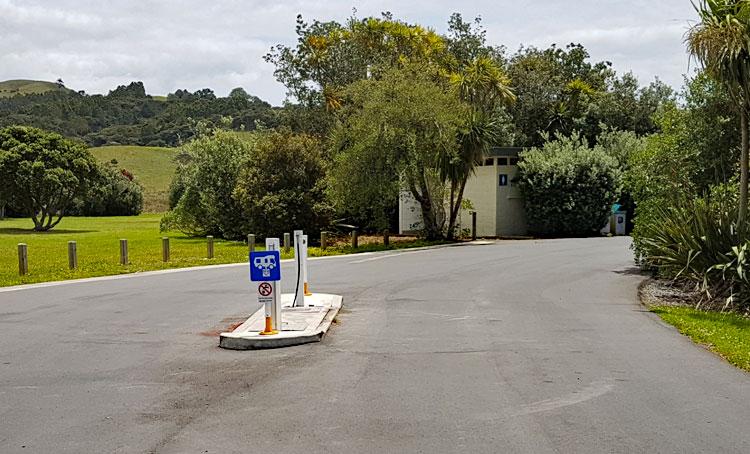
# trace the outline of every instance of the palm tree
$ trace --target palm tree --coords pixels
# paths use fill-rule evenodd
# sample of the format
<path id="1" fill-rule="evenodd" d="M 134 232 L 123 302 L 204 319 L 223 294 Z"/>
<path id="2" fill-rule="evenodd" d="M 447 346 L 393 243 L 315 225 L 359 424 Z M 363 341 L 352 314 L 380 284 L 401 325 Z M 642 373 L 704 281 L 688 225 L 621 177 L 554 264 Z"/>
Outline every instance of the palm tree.
<path id="1" fill-rule="evenodd" d="M 502 106 L 512 103 L 516 98 L 509 86 L 511 82 L 495 61 L 488 57 L 477 57 L 460 72 L 450 76 L 450 82 L 457 91 L 459 98 L 469 106 L 466 130 L 459 135 L 459 154 L 444 160 L 439 165 L 442 180 L 450 183 L 450 209 L 448 227 L 448 238 L 453 238 L 467 180 L 474 172 L 476 167 L 485 157 L 491 146 L 497 143 L 499 126 L 498 113 Z"/>
<path id="2" fill-rule="evenodd" d="M 747 220 L 748 201 L 748 157 L 750 153 L 750 142 L 748 136 L 748 120 L 750 113 L 750 0 L 699 0 L 694 6 L 700 18 L 700 22 L 688 30 L 686 41 L 689 52 L 700 62 L 711 76 L 726 86 L 737 109 L 740 117 L 741 127 L 740 195 L 738 223 L 742 225 Z"/>

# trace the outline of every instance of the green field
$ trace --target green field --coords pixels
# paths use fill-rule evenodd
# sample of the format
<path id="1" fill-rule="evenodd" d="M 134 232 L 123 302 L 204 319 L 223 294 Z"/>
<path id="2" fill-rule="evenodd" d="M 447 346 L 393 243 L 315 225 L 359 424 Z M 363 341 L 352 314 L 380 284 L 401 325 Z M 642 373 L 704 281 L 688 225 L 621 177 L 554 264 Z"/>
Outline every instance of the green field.
<path id="1" fill-rule="evenodd" d="M 750 319 L 735 314 L 727 313 L 707 312 L 685 307 L 657 306 L 650 309 L 659 315 L 662 319 L 676 327 L 681 333 L 690 337 L 694 342 L 706 346 L 724 358 L 731 364 L 750 372 Z"/>
<path id="2" fill-rule="evenodd" d="M 176 165 L 174 158 L 178 152 L 176 148 L 168 148 L 133 146 L 107 146 L 89 149 L 100 162 L 107 162 L 116 159 L 120 168 L 126 169 L 134 174 L 136 178 L 144 187 L 144 213 L 160 213 L 168 210 L 168 197 L 169 187 L 175 171 Z"/>
<path id="3" fill-rule="evenodd" d="M 0 286 L 4 286 L 165 269 L 227 263 L 237 263 L 246 261 L 248 252 L 246 243 L 219 240 L 215 240 L 215 259 L 206 259 L 206 240 L 202 238 L 191 238 L 177 232 L 159 233 L 160 214 L 148 214 L 134 217 L 65 217 L 58 226 L 49 232 L 40 233 L 32 231 L 33 223 L 28 219 L 10 219 L 0 220 Z M 310 257 L 382 250 L 387 249 L 378 241 L 363 245 L 355 251 L 350 246 L 340 243 L 323 251 L 318 248 L 309 248 Z M 29 274 L 23 277 L 19 277 L 17 243 L 26 243 L 28 248 Z M 70 271 L 68 267 L 67 248 L 68 241 L 77 241 L 78 269 Z M 120 238 L 128 240 L 130 265 L 126 266 L 119 265 L 119 242 Z M 400 242 L 393 241 L 391 248 L 408 248 L 436 244 L 402 238 Z M 170 237 L 171 260 L 168 264 L 162 261 L 161 236 Z M 283 255 L 286 259 L 292 256 Z"/>
<path id="4" fill-rule="evenodd" d="M 0 82 L 0 98 L 5 97 L 10 97 L 18 95 L 37 94 L 60 89 L 56 84 L 52 82 L 28 80 L 9 80 Z"/>

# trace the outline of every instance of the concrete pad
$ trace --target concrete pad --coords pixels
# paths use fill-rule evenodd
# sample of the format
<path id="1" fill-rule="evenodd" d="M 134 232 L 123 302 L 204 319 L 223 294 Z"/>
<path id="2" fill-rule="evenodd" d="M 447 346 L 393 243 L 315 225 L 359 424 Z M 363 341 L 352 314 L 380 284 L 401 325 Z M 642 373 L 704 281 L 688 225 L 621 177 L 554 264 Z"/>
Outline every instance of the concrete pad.
<path id="1" fill-rule="evenodd" d="M 263 306 L 232 332 L 221 333 L 219 346 L 226 349 L 239 350 L 244 350 L 274 348 L 297 345 L 320 341 L 327 331 L 341 307 L 343 302 L 343 297 L 339 295 L 323 294 L 317 293 L 304 298 L 308 306 L 301 308 L 292 307 L 294 294 L 281 294 L 282 314 L 282 329 L 277 335 L 259 335 L 265 324 L 265 311 Z"/>

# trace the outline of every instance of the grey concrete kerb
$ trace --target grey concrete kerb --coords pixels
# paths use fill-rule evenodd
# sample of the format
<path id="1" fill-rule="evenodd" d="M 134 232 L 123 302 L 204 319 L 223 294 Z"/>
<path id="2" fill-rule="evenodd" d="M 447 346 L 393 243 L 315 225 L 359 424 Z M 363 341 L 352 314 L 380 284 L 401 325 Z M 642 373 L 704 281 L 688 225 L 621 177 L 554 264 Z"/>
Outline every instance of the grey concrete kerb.
<path id="1" fill-rule="evenodd" d="M 265 310 L 263 306 L 242 324 L 233 331 L 220 334 L 219 347 L 234 350 L 246 350 L 276 348 L 303 344 L 320 341 L 327 332 L 342 306 L 343 296 L 317 293 L 305 298 L 306 307 L 296 308 L 292 306 L 294 294 L 283 294 L 281 298 L 282 308 L 282 326 L 280 332 L 274 335 L 262 335 L 258 333 L 263 330 L 265 321 Z"/>

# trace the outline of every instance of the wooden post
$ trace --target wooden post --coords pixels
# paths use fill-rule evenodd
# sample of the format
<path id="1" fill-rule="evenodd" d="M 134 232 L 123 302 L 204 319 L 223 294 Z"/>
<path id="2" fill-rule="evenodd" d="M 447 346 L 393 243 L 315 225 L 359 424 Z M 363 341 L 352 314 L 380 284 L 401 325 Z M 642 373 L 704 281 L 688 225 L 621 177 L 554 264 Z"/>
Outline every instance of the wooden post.
<path id="1" fill-rule="evenodd" d="M 251 253 L 255 251 L 255 245 L 256 239 L 254 234 L 248 234 L 247 236 L 248 252 Z"/>
<path id="2" fill-rule="evenodd" d="M 472 220 L 472 241 L 476 241 L 477 239 L 477 214 L 476 210 L 471 212 Z"/>
<path id="3" fill-rule="evenodd" d="M 76 241 L 68 241 L 68 254 L 69 270 L 73 270 L 77 269 L 78 265 L 77 254 L 77 245 Z"/>
<path id="4" fill-rule="evenodd" d="M 210 236 L 207 236 L 207 258 L 209 259 L 213 259 L 214 257 L 214 238 L 212 235 L 208 235 Z"/>
<path id="5" fill-rule="evenodd" d="M 19 275 L 22 276 L 28 274 L 28 256 L 27 245 L 23 243 L 18 243 L 18 255 L 19 271 Z"/>
<path id="6" fill-rule="evenodd" d="M 170 251 L 169 238 L 167 237 L 163 237 L 162 240 L 162 254 L 163 262 L 168 262 L 170 259 Z"/>
<path id="7" fill-rule="evenodd" d="M 121 265 L 125 266 L 129 264 L 128 249 L 128 240 L 126 239 L 120 239 L 120 265 Z"/>
<path id="8" fill-rule="evenodd" d="M 323 250 L 327 249 L 327 238 L 328 232 L 324 231 L 321 231 L 320 244 L 321 250 Z"/>
<path id="9" fill-rule="evenodd" d="M 288 254 L 290 250 L 291 237 L 290 233 L 284 233 L 283 240 L 284 254 Z"/>
<path id="10" fill-rule="evenodd" d="M 383 243 L 385 247 L 389 247 L 390 243 L 390 233 L 388 229 L 385 229 L 383 233 Z"/>
<path id="11" fill-rule="evenodd" d="M 356 229 L 352 231 L 352 248 L 354 248 L 354 249 L 358 248 L 358 232 Z"/>

